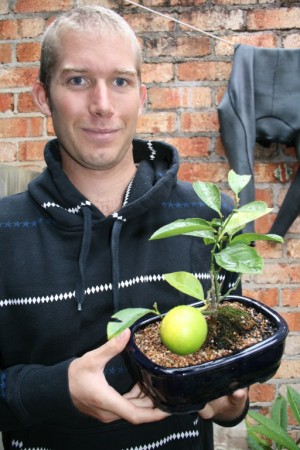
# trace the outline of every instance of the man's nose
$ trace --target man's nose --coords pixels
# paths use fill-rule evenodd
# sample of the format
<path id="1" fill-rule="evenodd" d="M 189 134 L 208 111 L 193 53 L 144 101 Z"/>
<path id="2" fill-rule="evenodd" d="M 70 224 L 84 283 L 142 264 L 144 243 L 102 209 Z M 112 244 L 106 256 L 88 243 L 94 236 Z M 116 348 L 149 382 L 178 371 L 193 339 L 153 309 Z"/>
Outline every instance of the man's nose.
<path id="1" fill-rule="evenodd" d="M 109 116 L 113 114 L 113 108 L 112 101 L 109 88 L 105 82 L 98 82 L 91 91 L 90 100 L 90 110 L 91 114 L 103 116 Z"/>

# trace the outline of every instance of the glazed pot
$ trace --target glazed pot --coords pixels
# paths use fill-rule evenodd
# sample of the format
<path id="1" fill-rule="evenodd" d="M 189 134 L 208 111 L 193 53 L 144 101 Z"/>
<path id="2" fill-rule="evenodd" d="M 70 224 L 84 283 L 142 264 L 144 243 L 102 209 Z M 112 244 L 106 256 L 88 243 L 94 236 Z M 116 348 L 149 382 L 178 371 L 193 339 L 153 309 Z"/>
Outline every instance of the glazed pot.
<path id="1" fill-rule="evenodd" d="M 151 361 L 137 346 L 134 339 L 135 332 L 153 322 L 161 319 L 157 317 L 142 321 L 137 324 L 133 325 L 131 337 L 126 349 L 131 367 L 146 394 L 151 397 L 156 406 L 170 413 L 181 414 L 199 411 L 208 402 L 221 396 L 230 394 L 236 389 L 245 387 L 257 382 L 262 383 L 268 380 L 274 376 L 279 367 L 284 350 L 285 342 L 288 332 L 287 322 L 274 310 L 255 300 L 242 296 L 229 296 L 226 301 L 237 301 L 256 309 L 269 319 L 276 330 L 273 335 L 254 345 L 231 355 L 197 365 L 181 368 L 165 368 Z"/>

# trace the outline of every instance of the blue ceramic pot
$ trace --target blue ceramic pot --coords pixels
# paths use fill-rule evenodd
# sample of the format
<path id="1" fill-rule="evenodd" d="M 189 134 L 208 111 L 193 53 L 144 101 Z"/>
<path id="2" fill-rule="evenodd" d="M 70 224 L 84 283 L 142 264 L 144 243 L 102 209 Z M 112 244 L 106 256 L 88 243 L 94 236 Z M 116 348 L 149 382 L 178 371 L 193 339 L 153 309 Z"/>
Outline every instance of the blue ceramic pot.
<path id="1" fill-rule="evenodd" d="M 274 334 L 263 341 L 231 355 L 198 365 L 181 368 L 166 368 L 158 365 L 145 356 L 135 344 L 134 337 L 136 331 L 154 321 L 160 320 L 160 318 L 154 318 L 142 321 L 132 327 L 132 333 L 131 338 L 126 348 L 132 368 L 147 395 L 151 397 L 156 405 L 167 412 L 180 414 L 198 411 L 204 407 L 206 403 L 221 396 L 230 394 L 236 389 L 245 387 L 258 382 L 262 383 L 273 377 L 279 367 L 284 350 L 285 342 L 288 332 L 287 324 L 283 318 L 272 309 L 259 302 L 249 298 L 240 296 L 229 296 L 225 301 L 236 301 L 251 306 L 268 318 L 277 330 Z"/>

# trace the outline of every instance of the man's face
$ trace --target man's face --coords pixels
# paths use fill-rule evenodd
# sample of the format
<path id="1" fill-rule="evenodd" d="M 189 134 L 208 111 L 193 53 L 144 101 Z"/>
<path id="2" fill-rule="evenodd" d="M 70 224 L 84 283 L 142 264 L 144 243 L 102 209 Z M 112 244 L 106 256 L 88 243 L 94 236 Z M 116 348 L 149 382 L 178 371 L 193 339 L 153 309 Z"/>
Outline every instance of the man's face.
<path id="1" fill-rule="evenodd" d="M 71 160 L 82 167 L 95 170 L 108 170 L 131 159 L 131 144 L 135 133 L 137 120 L 142 110 L 146 96 L 145 87 L 140 85 L 137 72 L 134 48 L 129 39 L 111 34 L 99 37 L 90 33 L 77 32 L 73 31 L 64 35 L 61 39 L 57 63 L 53 70 L 50 86 L 50 92 L 42 111 L 52 116 L 54 129 L 60 144 L 63 164 L 67 165 Z"/>

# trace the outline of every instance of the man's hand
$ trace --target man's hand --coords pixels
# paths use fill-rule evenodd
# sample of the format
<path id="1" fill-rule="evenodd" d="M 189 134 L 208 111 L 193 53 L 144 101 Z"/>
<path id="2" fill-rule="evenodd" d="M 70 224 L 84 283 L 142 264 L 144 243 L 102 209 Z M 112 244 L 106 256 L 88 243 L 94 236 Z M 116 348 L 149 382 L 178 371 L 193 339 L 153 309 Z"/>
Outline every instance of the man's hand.
<path id="1" fill-rule="evenodd" d="M 120 335 L 112 339 L 97 349 L 84 354 L 83 356 L 72 361 L 69 367 L 69 387 L 72 400 L 76 408 L 82 413 L 93 417 L 105 423 L 109 423 L 116 420 L 124 419 L 133 424 L 159 421 L 169 415 L 154 406 L 152 400 L 143 394 L 138 385 L 135 385 L 131 391 L 122 396 L 107 383 L 104 373 L 106 363 L 115 356 L 123 351 L 130 337 L 130 331 L 128 328 Z"/>
<path id="2" fill-rule="evenodd" d="M 230 395 L 221 397 L 206 404 L 204 408 L 199 411 L 199 415 L 204 419 L 211 419 L 219 421 L 232 421 L 238 418 L 243 412 L 245 408 L 248 395 L 248 389 L 246 388 L 244 389 L 240 389 L 234 392 Z"/>

